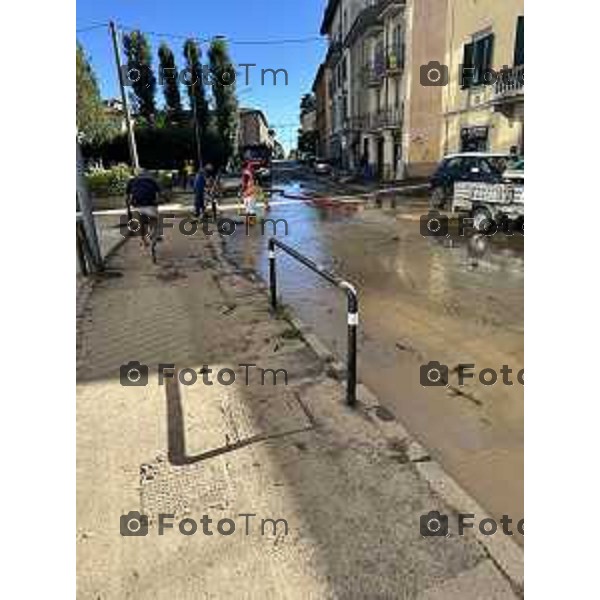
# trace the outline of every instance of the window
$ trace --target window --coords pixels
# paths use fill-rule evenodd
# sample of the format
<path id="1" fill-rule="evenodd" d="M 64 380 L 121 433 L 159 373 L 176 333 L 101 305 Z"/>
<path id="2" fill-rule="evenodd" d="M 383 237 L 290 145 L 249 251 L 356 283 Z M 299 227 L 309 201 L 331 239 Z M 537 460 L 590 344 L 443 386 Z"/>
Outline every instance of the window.
<path id="1" fill-rule="evenodd" d="M 469 88 L 473 83 L 473 43 L 469 43 L 464 45 L 463 56 L 463 63 L 461 77 L 461 85 L 462 89 Z"/>
<path id="2" fill-rule="evenodd" d="M 463 65 L 461 83 L 463 89 L 468 88 L 474 85 L 481 85 L 486 83 L 486 76 L 492 67 L 494 35 L 492 32 L 482 37 L 478 38 L 472 42 L 465 44 L 463 52 Z"/>
<path id="3" fill-rule="evenodd" d="M 487 151 L 488 143 L 488 126 L 475 126 L 473 127 L 466 127 L 461 129 L 461 152 L 483 152 Z"/>
<path id="4" fill-rule="evenodd" d="M 524 65 L 524 16 L 519 16 L 517 20 L 515 43 L 514 58 L 514 66 L 519 66 Z"/>
<path id="5" fill-rule="evenodd" d="M 452 175 L 457 175 L 461 172 L 463 161 L 461 158 L 453 158 L 448 160 L 443 170 Z"/>
<path id="6" fill-rule="evenodd" d="M 393 30 L 392 35 L 392 46 L 389 54 L 390 68 L 404 68 L 404 47 L 403 42 L 402 29 L 400 25 L 396 25 Z"/>

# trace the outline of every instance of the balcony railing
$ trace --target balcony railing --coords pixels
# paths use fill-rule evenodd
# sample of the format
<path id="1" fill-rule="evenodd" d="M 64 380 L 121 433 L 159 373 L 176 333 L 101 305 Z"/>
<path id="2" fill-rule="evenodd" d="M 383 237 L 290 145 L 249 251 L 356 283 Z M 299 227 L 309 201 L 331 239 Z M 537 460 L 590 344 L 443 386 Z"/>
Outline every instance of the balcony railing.
<path id="1" fill-rule="evenodd" d="M 524 94 L 524 65 L 520 65 L 512 68 L 500 71 L 494 89 L 494 101 L 499 101 L 520 96 Z"/>
<path id="2" fill-rule="evenodd" d="M 400 126 L 401 118 L 400 110 L 397 108 L 388 108 L 371 115 L 371 129 L 396 128 Z"/>
<path id="3" fill-rule="evenodd" d="M 379 14 L 383 16 L 386 12 L 391 16 L 395 15 L 406 6 L 406 0 L 379 0 L 378 4 Z"/>
<path id="4" fill-rule="evenodd" d="M 374 131 L 386 128 L 396 128 L 400 127 L 401 121 L 401 111 L 397 108 L 390 108 L 371 113 L 368 113 L 362 116 L 358 116 L 352 117 L 351 122 L 352 128 L 359 131 Z"/>
<path id="5" fill-rule="evenodd" d="M 340 40 L 332 40 L 329 45 L 326 56 L 325 62 L 330 65 L 334 66 L 338 62 L 341 57 L 342 53 L 342 44 Z"/>
<path id="6" fill-rule="evenodd" d="M 366 85 L 370 87 L 376 87 L 380 86 L 386 71 L 386 62 L 382 53 L 381 55 L 376 56 L 374 60 L 368 62 L 363 69 L 363 80 Z"/>
<path id="7" fill-rule="evenodd" d="M 378 5 L 371 5 L 361 11 L 354 21 L 344 41 L 344 45 L 349 46 L 353 44 L 355 40 L 365 33 L 371 33 L 376 34 L 383 31 L 383 20 L 380 16 L 380 10 Z"/>

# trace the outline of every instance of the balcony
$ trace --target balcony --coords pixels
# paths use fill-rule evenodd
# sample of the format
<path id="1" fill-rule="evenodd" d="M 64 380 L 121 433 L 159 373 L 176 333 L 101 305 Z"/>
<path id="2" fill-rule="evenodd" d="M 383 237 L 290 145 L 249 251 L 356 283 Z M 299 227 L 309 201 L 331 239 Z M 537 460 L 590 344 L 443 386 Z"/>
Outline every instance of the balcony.
<path id="1" fill-rule="evenodd" d="M 494 85 L 492 97 L 492 103 L 495 110 L 501 112 L 508 117 L 514 116 L 516 105 L 522 104 L 524 100 L 524 65 L 520 65 L 512 68 L 503 70 L 498 73 L 498 78 Z"/>
<path id="2" fill-rule="evenodd" d="M 380 0 L 379 4 L 378 2 L 379 15 L 383 17 L 392 17 L 396 16 L 399 12 L 405 8 L 406 2 L 405 0 Z"/>
<path id="3" fill-rule="evenodd" d="M 380 16 L 380 8 L 378 4 L 367 7 L 361 11 L 356 18 L 344 41 L 344 46 L 351 46 L 358 38 L 364 34 L 373 35 L 380 35 L 383 31 L 383 20 Z"/>
<path id="4" fill-rule="evenodd" d="M 371 87 L 378 87 L 382 84 L 386 71 L 386 62 L 383 54 L 377 56 L 371 61 L 368 62 L 363 68 L 363 81 L 366 86 Z"/>
<path id="5" fill-rule="evenodd" d="M 377 125 L 379 129 L 395 129 L 401 126 L 401 118 L 402 116 L 400 110 L 397 108 L 388 108 L 390 109 L 383 110 L 376 114 L 376 119 Z"/>
<path id="6" fill-rule="evenodd" d="M 504 101 L 514 99 L 521 99 L 524 94 L 524 65 L 520 65 L 500 72 L 497 80 L 495 84 L 493 102 Z"/>
<path id="7" fill-rule="evenodd" d="M 403 72 L 404 68 L 404 47 L 402 46 L 396 49 L 388 51 L 386 58 L 386 71 L 388 75 L 393 76 L 398 76 Z"/>
<path id="8" fill-rule="evenodd" d="M 342 45 L 341 41 L 337 40 L 332 40 L 329 45 L 326 55 L 325 62 L 333 68 L 339 61 L 342 55 Z"/>
<path id="9" fill-rule="evenodd" d="M 363 116 L 352 116 L 349 120 L 349 128 L 353 131 L 360 132 L 365 130 L 366 126 L 366 118 Z"/>
<path id="10" fill-rule="evenodd" d="M 400 127 L 401 123 L 401 111 L 397 108 L 390 108 L 367 114 L 364 120 L 364 129 L 372 131 L 377 131 L 383 129 L 396 129 Z"/>

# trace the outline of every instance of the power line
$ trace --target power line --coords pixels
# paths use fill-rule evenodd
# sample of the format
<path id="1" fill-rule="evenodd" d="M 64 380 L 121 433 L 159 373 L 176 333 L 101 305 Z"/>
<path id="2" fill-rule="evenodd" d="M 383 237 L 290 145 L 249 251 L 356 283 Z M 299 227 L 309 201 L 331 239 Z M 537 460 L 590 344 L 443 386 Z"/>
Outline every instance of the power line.
<path id="1" fill-rule="evenodd" d="M 327 40 L 319 36 L 310 36 L 312 37 L 289 39 L 285 39 L 259 40 L 243 41 L 231 40 L 231 44 L 244 45 L 267 45 L 290 44 L 308 43 L 315 42 L 326 42 Z"/>
<path id="2" fill-rule="evenodd" d="M 76 29 L 76 33 L 81 33 L 94 30 L 101 28 L 107 28 L 109 24 L 107 23 L 98 23 L 96 24 L 92 24 L 92 25 Z"/>
<path id="3" fill-rule="evenodd" d="M 146 35 L 158 37 L 186 40 L 190 39 L 200 43 L 204 43 L 221 39 L 235 45 L 276 45 L 295 44 L 312 43 L 319 42 L 324 43 L 327 41 L 324 37 L 318 36 L 311 36 L 299 38 L 288 38 L 280 39 L 274 38 L 259 40 L 240 40 L 223 36 L 204 37 L 204 38 L 187 35 L 173 33 L 144 30 L 134 27 L 121 24 L 116 25 L 121 29 L 127 31 L 140 31 Z M 97 23 L 89 26 L 80 28 L 75 31 L 78 33 L 89 31 L 102 27 L 108 27 L 109 23 Z"/>

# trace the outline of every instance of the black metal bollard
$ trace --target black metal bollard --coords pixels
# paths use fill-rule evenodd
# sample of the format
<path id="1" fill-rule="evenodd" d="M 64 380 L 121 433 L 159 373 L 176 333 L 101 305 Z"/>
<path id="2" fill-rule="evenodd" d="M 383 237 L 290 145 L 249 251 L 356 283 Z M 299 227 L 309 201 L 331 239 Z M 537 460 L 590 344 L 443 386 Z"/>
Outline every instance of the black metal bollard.
<path id="1" fill-rule="evenodd" d="M 275 244 L 273 239 L 269 239 L 268 245 L 269 261 L 269 267 L 270 299 L 271 307 L 274 311 L 277 307 L 277 298 L 276 279 Z"/>
<path id="2" fill-rule="evenodd" d="M 346 289 L 348 302 L 347 303 L 347 323 L 348 331 L 347 354 L 347 378 L 346 401 L 349 406 L 354 406 L 356 403 L 357 343 L 357 330 L 359 318 L 358 315 L 358 300 L 355 288 L 346 281 L 340 283 L 340 287 Z"/>

